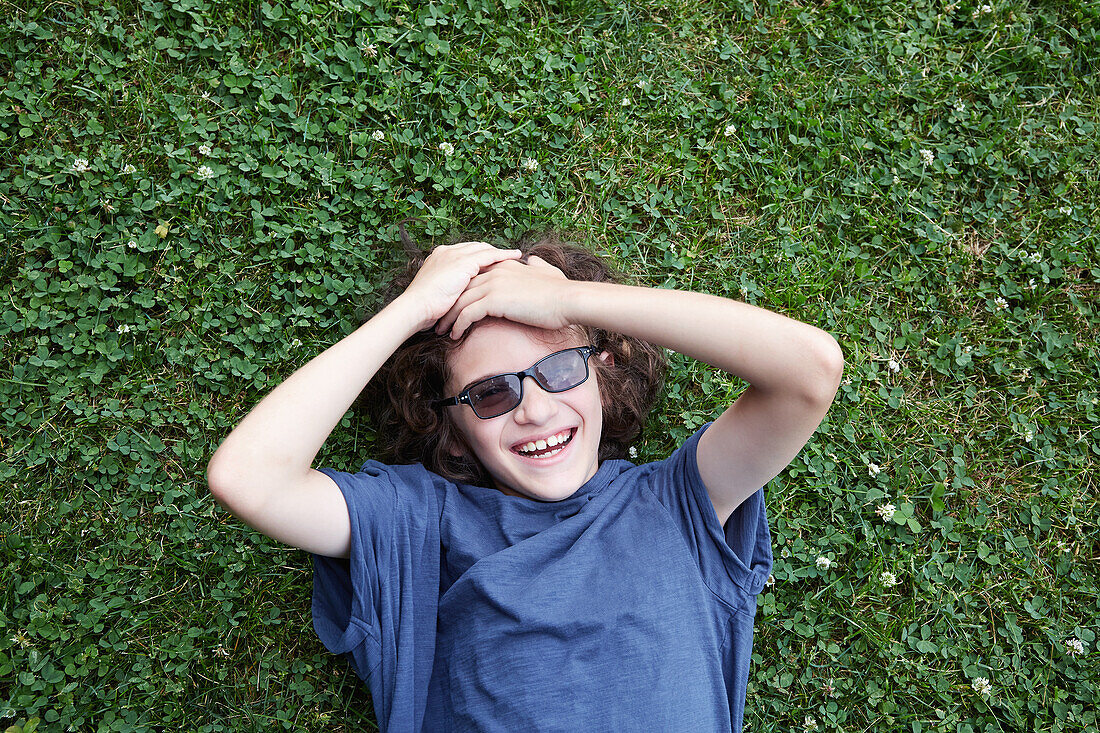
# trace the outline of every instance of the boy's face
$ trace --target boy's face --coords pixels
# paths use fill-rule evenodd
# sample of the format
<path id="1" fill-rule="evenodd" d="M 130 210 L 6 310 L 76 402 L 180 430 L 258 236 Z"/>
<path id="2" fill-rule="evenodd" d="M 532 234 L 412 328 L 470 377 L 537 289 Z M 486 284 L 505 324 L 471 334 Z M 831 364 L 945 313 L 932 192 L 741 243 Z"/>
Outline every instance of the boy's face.
<path id="1" fill-rule="evenodd" d="M 598 466 L 598 452 L 602 429 L 602 407 L 595 366 L 591 362 L 601 356 L 589 357 L 589 379 L 573 389 L 558 393 L 545 392 L 532 377 L 524 380 L 522 401 L 518 407 L 500 416 L 485 420 L 478 418 L 467 404 L 447 408 L 465 442 L 492 477 L 497 488 L 509 495 L 522 496 L 541 501 L 557 501 L 569 497 L 594 475 Z M 570 347 L 587 345 L 573 331 L 545 331 L 502 320 L 493 319 L 479 323 L 448 359 L 451 375 L 446 392 L 448 396 L 459 393 L 472 383 L 489 376 L 527 369 L 547 355 Z M 568 442 L 553 456 L 541 458 L 523 455 L 515 449 L 551 436 L 568 437 Z"/>

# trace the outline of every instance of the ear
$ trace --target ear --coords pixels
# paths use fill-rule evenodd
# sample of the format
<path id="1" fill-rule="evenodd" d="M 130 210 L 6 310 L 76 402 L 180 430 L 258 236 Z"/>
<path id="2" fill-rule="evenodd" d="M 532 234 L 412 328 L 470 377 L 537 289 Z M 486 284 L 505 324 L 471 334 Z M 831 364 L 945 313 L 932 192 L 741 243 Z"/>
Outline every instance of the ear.
<path id="1" fill-rule="evenodd" d="M 598 356 L 599 360 L 608 366 L 614 366 L 614 356 L 609 352 L 605 350 L 600 354 Z"/>

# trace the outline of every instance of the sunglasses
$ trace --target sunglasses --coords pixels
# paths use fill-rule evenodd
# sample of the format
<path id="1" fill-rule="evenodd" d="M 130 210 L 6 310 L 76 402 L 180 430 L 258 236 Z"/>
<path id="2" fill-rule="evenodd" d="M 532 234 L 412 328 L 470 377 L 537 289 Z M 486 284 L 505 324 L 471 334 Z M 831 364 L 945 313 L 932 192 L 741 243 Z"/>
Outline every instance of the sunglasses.
<path id="1" fill-rule="evenodd" d="M 545 357 L 526 370 L 492 376 L 475 383 L 456 396 L 436 401 L 432 405 L 439 407 L 468 404 L 479 419 L 490 419 L 502 415 L 518 407 L 522 400 L 524 379 L 531 376 L 543 390 L 552 393 L 559 393 L 575 388 L 587 380 L 589 376 L 588 357 L 597 352 L 593 346 L 580 346 L 556 352 Z"/>

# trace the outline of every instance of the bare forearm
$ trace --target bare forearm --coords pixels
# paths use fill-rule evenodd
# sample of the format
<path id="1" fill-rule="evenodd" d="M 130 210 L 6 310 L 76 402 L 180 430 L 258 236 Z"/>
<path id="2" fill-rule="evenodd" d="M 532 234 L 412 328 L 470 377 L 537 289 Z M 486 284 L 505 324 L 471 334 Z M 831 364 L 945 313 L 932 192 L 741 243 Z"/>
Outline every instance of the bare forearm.
<path id="1" fill-rule="evenodd" d="M 760 390 L 789 390 L 794 386 L 812 393 L 820 388 L 830 399 L 835 388 L 835 363 L 841 359 L 835 340 L 820 329 L 754 306 L 703 293 L 635 287 L 602 283 L 577 282 L 569 284 L 573 291 L 569 316 L 571 321 L 631 335 L 671 349 L 724 370 L 745 380 Z"/>
<path id="2" fill-rule="evenodd" d="M 209 464 L 208 476 L 212 486 L 232 487 L 241 485 L 270 486 L 292 481 L 306 473 L 324 442 L 363 388 L 400 344 L 424 325 L 410 303 L 398 298 L 368 322 L 300 368 L 260 401 L 221 444 Z"/>

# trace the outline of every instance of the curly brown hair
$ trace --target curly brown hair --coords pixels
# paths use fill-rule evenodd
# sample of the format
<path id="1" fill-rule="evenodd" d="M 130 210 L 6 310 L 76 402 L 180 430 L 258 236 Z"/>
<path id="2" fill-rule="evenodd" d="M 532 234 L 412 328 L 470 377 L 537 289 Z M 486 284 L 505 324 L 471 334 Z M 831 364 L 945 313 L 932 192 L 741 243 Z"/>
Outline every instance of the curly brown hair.
<path id="1" fill-rule="evenodd" d="M 449 377 L 448 356 L 463 343 L 471 328 L 457 341 L 428 329 L 412 336 L 387 360 L 359 396 L 355 407 L 375 427 L 378 458 L 392 464 L 418 463 L 450 481 L 490 487 L 490 477 L 475 456 L 470 455 L 447 409 L 433 408 L 432 401 L 445 398 L 443 391 Z M 664 350 L 648 342 L 601 329 L 579 326 L 588 343 L 614 357 L 606 363 L 594 358 L 590 363 L 597 373 L 603 407 L 603 422 L 598 461 L 626 457 L 629 444 L 639 433 L 662 387 L 667 366 Z M 522 261 L 535 255 L 563 272 L 571 280 L 598 282 L 623 282 L 622 274 L 611 269 L 598 255 L 562 240 L 560 233 L 552 232 L 540 235 L 527 235 L 508 245 L 523 251 Z M 380 307 L 384 307 L 406 289 L 416 275 L 428 254 L 417 247 L 401 227 L 402 237 L 409 259 L 390 281 Z"/>

